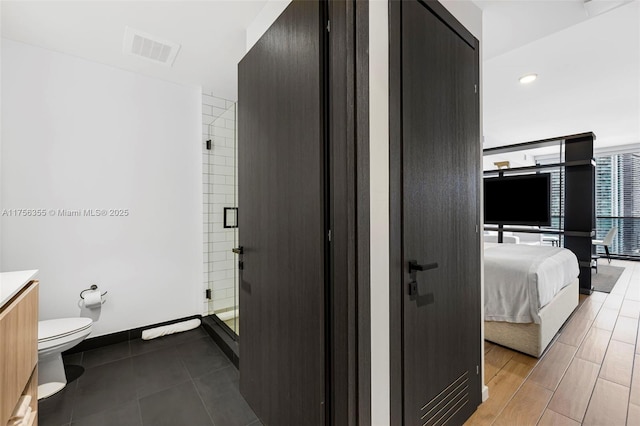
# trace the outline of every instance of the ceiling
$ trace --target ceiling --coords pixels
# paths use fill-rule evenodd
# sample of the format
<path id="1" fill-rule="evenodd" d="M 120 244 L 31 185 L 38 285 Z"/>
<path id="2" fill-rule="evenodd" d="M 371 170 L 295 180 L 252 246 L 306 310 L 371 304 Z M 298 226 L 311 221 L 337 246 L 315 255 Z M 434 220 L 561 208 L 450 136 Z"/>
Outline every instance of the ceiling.
<path id="1" fill-rule="evenodd" d="M 596 147 L 640 143 L 640 0 L 591 0 L 586 8 L 583 0 L 472 0 L 483 12 L 483 113 L 485 147 L 496 146 L 590 131 L 596 133 Z M 246 29 L 268 1 L 231 0 L 177 1 L 56 1 L 1 0 L 2 37 L 43 47 L 132 71 L 184 84 L 202 87 L 228 99 L 237 99 L 237 64 L 245 52 Z M 182 45 L 172 68 L 156 64 L 121 53 L 125 26 Z M 518 78 L 528 72 L 539 73 L 538 80 L 526 86 L 519 83 Z"/>
<path id="2" fill-rule="evenodd" d="M 621 5 L 631 0 L 590 0 L 586 3 L 594 6 L 587 6 L 584 0 L 472 0 L 476 5 L 483 10 L 483 59 L 489 59 L 537 40 L 589 19 L 591 13 L 600 13 Z"/>
<path id="3" fill-rule="evenodd" d="M 58 51 L 131 71 L 188 85 L 201 86 L 221 97 L 232 99 L 237 99 L 237 64 L 246 52 L 246 29 L 267 2 L 242 0 L 162 1 L 97 1 L 93 0 L 73 1 L 20 1 L 2 0 L 0 4 L 1 10 L 2 37 Z M 124 32 L 127 26 L 165 40 L 180 44 L 181 48 L 172 68 L 122 53 Z"/>
<path id="4" fill-rule="evenodd" d="M 476 0 L 476 4 L 483 9 L 483 104 L 484 148 L 592 131 L 596 134 L 596 148 L 640 143 L 640 10 L 638 1 L 592 0 L 603 4 L 589 7 L 592 12 L 606 11 L 595 16 L 588 14 L 582 0 L 544 1 L 492 1 Z M 519 77 L 528 73 L 537 73 L 540 77 L 534 82 L 525 86 L 519 83 Z"/>

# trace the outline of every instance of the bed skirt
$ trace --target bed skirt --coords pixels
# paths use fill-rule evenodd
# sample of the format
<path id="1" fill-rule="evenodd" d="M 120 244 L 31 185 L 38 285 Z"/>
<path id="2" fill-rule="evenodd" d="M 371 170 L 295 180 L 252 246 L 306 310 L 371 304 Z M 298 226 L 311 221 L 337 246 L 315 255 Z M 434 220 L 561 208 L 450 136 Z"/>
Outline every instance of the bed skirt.
<path id="1" fill-rule="evenodd" d="M 529 323 L 516 323 L 489 321 L 484 321 L 484 338 L 489 341 L 536 357 L 540 357 L 548 345 L 571 314 L 579 304 L 579 281 L 577 279 L 565 287 L 555 296 L 553 300 L 540 310 L 539 315 L 541 320 L 541 324 Z"/>

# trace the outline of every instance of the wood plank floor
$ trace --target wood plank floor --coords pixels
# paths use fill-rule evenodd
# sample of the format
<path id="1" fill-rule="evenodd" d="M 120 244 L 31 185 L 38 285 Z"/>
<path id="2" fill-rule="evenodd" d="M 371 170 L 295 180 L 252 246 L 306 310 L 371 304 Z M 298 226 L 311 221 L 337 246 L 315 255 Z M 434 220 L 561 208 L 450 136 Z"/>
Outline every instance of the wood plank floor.
<path id="1" fill-rule="evenodd" d="M 483 403 L 465 425 L 509 425 L 513 426 L 542 425 L 640 426 L 640 342 L 638 329 L 640 313 L 640 262 L 612 260 L 611 266 L 624 266 L 625 270 L 610 294 L 596 292 L 590 296 L 580 295 L 580 305 L 565 324 L 542 357 L 537 359 L 485 341 L 485 382 L 489 389 L 489 399 Z"/>

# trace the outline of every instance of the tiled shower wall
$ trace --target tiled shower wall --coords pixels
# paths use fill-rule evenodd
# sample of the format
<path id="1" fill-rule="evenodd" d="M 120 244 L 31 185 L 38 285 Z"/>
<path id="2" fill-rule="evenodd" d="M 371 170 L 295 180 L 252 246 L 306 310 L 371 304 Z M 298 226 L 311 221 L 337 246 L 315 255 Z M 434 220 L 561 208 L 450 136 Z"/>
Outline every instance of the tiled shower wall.
<path id="1" fill-rule="evenodd" d="M 236 120 L 235 105 L 233 101 L 214 96 L 211 92 L 203 91 L 203 132 L 202 141 L 203 163 L 203 181 L 204 259 L 203 296 L 206 289 L 212 289 L 212 300 L 204 300 L 203 315 L 234 310 L 236 306 L 236 293 L 235 255 L 230 251 L 234 246 L 235 230 L 223 228 L 223 207 L 237 207 L 236 196 L 236 171 L 235 136 Z M 206 149 L 206 142 L 210 138 L 212 142 L 210 151 Z"/>

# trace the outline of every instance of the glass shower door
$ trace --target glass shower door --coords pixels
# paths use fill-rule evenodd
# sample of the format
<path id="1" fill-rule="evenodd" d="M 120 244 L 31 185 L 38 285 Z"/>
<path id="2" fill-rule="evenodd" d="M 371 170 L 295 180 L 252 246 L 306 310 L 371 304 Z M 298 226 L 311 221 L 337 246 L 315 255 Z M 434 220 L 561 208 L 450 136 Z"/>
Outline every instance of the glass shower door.
<path id="1" fill-rule="evenodd" d="M 238 264 L 238 255 L 232 252 L 238 243 L 237 208 L 237 103 L 232 103 L 226 111 L 216 118 L 208 127 L 211 148 L 209 156 L 209 182 L 205 184 L 210 198 L 205 210 L 209 221 L 206 231 L 208 238 L 208 289 L 211 296 L 208 302 L 208 313 L 217 317 L 231 335 L 235 337 L 239 334 L 238 313 L 238 287 L 239 283 Z"/>

